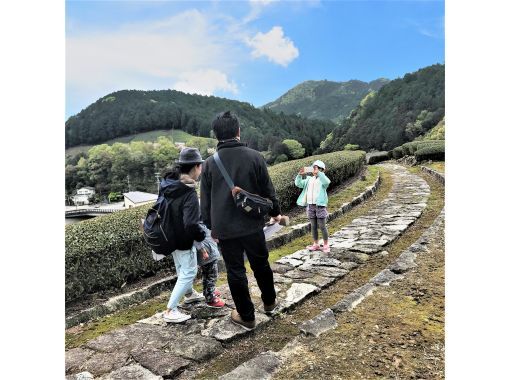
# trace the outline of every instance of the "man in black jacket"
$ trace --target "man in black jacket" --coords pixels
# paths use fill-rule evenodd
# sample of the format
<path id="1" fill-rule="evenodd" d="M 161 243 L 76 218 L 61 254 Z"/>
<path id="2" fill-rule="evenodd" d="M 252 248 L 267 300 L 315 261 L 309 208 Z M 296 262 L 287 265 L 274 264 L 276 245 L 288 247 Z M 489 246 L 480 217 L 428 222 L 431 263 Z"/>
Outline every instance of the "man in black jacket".
<path id="1" fill-rule="evenodd" d="M 264 223 L 263 217 L 255 218 L 244 213 L 236 207 L 231 191 L 213 158 L 209 157 L 204 163 L 201 180 L 201 214 L 206 226 L 212 230 L 211 235 L 218 240 L 227 269 L 227 276 L 229 287 L 237 310 L 232 311 L 231 318 L 233 322 L 248 330 L 255 328 L 254 306 L 250 297 L 243 253 L 247 256 L 260 290 L 265 312 L 272 313 L 277 307 L 272 270 L 268 261 L 268 252 L 263 231 Z M 247 191 L 270 199 L 273 203 L 273 207 L 268 214 L 278 223 L 281 217 L 279 203 L 264 160 L 260 153 L 240 142 L 240 133 L 239 122 L 236 116 L 227 111 L 219 114 L 212 123 L 212 128 L 219 142 L 217 146 L 218 155 L 235 185 Z"/>

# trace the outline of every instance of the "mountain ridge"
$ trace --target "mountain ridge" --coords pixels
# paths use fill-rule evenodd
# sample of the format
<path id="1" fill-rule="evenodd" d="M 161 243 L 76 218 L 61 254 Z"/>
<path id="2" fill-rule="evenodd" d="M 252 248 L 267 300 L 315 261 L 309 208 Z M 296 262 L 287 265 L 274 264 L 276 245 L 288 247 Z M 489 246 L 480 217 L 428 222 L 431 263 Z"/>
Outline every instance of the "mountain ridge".
<path id="1" fill-rule="evenodd" d="M 275 112 L 282 112 L 289 115 L 294 114 L 309 118 L 324 120 L 331 120 L 337 123 L 349 115 L 349 114 L 370 91 L 377 91 L 385 84 L 390 81 L 385 78 L 381 78 L 368 82 L 355 79 L 343 82 L 327 80 L 308 80 L 300 83 L 293 87 L 277 99 L 260 107 L 262 109 L 269 109 Z"/>

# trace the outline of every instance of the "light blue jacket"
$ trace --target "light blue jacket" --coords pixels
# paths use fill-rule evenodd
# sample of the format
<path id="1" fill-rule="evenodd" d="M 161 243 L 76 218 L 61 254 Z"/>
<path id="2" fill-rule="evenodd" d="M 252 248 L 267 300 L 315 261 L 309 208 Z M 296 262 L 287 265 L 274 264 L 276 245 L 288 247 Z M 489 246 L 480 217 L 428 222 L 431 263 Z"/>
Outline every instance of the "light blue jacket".
<path id="1" fill-rule="evenodd" d="M 328 202 L 328 198 L 326 190 L 329 185 L 331 181 L 323 172 L 319 171 L 317 176 L 321 183 L 322 184 L 316 203 L 319 206 L 327 206 Z M 303 188 L 303 190 L 298 198 L 296 203 L 300 206 L 307 206 L 306 197 L 308 184 L 311 176 L 307 176 L 304 180 L 300 174 L 298 174 L 295 179 L 295 185 L 300 188 Z"/>

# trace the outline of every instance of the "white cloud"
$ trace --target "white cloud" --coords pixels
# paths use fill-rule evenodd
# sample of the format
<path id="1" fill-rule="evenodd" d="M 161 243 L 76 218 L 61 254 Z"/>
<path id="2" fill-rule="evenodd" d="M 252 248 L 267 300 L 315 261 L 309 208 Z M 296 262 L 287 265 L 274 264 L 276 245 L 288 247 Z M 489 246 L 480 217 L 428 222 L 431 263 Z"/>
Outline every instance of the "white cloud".
<path id="1" fill-rule="evenodd" d="M 269 32 L 265 33 L 258 32 L 253 38 L 246 39 L 246 44 L 253 49 L 251 55 L 256 58 L 265 57 L 269 60 L 285 67 L 300 55 L 292 40 L 285 36 L 282 27 L 278 26 L 274 26 Z"/>
<path id="2" fill-rule="evenodd" d="M 279 0 L 251 0 L 249 1 L 250 7 L 250 11 L 248 15 L 243 19 L 243 22 L 246 23 L 250 22 L 258 18 L 265 7 L 266 7 L 272 3 L 274 3 Z"/>
<path id="3" fill-rule="evenodd" d="M 176 90 L 193 94 L 194 93 L 202 95 L 213 95 L 217 90 L 229 92 L 235 94 L 239 93 L 236 83 L 232 81 L 229 81 L 227 75 L 217 70 L 209 69 L 199 70 L 192 72 L 186 72 L 181 75 L 181 79 L 171 87 Z"/>
<path id="4" fill-rule="evenodd" d="M 126 25 L 116 30 L 68 35 L 66 39 L 66 77 L 68 88 L 84 91 L 88 89 L 97 92 L 98 87 L 110 91 L 129 88 L 171 88 L 173 83 L 191 83 L 196 93 L 207 93 L 217 88 L 232 92 L 237 91 L 234 83 L 228 79 L 227 75 L 235 65 L 234 54 L 238 54 L 237 42 L 211 24 L 207 16 L 196 10 L 190 10 L 161 21 L 149 23 Z M 200 82 L 195 82 L 187 75 L 191 72 L 200 73 L 206 80 L 200 89 Z"/>

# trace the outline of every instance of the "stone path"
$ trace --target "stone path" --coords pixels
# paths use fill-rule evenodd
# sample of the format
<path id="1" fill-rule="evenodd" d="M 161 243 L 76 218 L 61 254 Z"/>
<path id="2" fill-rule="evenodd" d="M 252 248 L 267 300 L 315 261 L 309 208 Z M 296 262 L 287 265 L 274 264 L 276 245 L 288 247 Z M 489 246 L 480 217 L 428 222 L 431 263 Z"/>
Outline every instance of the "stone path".
<path id="1" fill-rule="evenodd" d="M 158 379 L 176 376 L 194 362 L 202 362 L 214 357 L 224 350 L 223 343 L 248 334 L 253 334 L 263 325 L 270 322 L 271 318 L 259 312 L 256 313 L 257 327 L 254 332 L 248 332 L 230 322 L 229 313 L 234 306 L 227 285 L 219 288 L 228 306 L 220 310 L 208 308 L 202 303 L 186 306 L 193 318 L 183 324 L 167 325 L 161 318 L 161 313 L 126 327 L 110 332 L 90 341 L 83 346 L 66 351 L 66 373 L 71 380 L 91 374 L 97 379 Z M 392 174 L 394 184 L 386 199 L 361 217 L 354 220 L 348 225 L 330 236 L 331 254 L 301 250 L 280 259 L 273 266 L 275 285 L 280 305 L 279 312 L 284 312 L 294 307 L 307 298 L 338 280 L 368 260 L 384 254 L 384 247 L 399 237 L 423 212 L 430 192 L 428 184 L 418 176 L 410 173 L 402 166 L 393 164 L 383 164 Z M 254 281 L 250 281 L 252 298 L 256 303 L 260 298 L 260 293 Z M 326 324 L 332 320 L 327 310 L 322 317 Z M 380 282 L 387 281 L 381 277 Z"/>
<path id="2" fill-rule="evenodd" d="M 405 273 L 417 266 L 416 261 L 417 257 L 428 253 L 433 246 L 440 245 L 444 238 L 444 223 L 445 215 L 444 208 L 434 222 L 418 240 L 400 254 L 396 261 L 380 272 L 363 285 L 346 296 L 330 308 L 326 309 L 313 318 L 301 324 L 300 329 L 303 335 L 297 336 L 292 340 L 281 350 L 277 352 L 271 351 L 264 352 L 245 362 L 230 372 L 220 377 L 221 380 L 252 379 L 272 379 L 278 371 L 282 371 L 283 364 L 289 366 L 291 362 L 296 363 L 304 359 L 303 353 L 309 351 L 311 346 L 315 344 L 314 338 L 318 338 L 322 334 L 330 330 L 337 328 L 338 324 L 335 314 L 348 312 L 352 310 L 367 297 L 371 295 L 379 286 L 389 286 L 393 281 L 403 279 Z M 281 372 L 280 378 L 285 378 L 286 373 Z"/>

